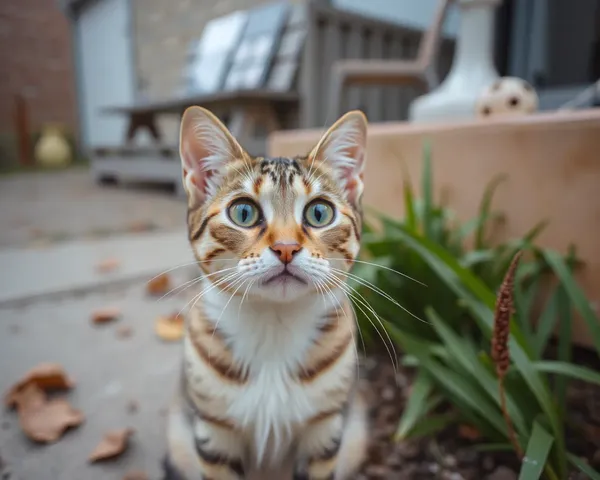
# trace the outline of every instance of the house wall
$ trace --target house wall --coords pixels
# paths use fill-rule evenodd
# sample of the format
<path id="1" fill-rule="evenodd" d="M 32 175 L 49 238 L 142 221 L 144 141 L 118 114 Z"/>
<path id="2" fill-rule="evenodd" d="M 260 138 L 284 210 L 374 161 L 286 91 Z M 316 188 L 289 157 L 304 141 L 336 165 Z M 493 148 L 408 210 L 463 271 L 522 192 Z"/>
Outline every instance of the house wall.
<path id="1" fill-rule="evenodd" d="M 76 90 L 75 85 L 70 30 L 68 21 L 61 11 L 57 2 L 48 0 L 6 0 L 0 2 L 0 63 L 1 67 L 0 82 L 0 133 L 2 140 L 0 155 L 4 157 L 15 153 L 13 123 L 15 95 L 24 94 L 28 101 L 32 129 L 37 129 L 46 122 L 60 122 L 73 131 L 77 128 Z"/>

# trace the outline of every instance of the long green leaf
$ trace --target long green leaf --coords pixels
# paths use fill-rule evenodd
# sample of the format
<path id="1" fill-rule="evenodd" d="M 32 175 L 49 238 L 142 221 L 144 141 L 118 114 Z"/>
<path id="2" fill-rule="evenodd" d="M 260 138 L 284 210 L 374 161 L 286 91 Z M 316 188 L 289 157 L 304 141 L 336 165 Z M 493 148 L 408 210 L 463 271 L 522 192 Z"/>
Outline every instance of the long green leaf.
<path id="1" fill-rule="evenodd" d="M 600 321 L 593 311 L 583 292 L 577 284 L 569 269 L 561 257 L 557 252 L 549 250 L 545 250 L 543 254 L 546 260 L 550 265 L 568 294 L 572 303 L 575 308 L 581 315 L 587 326 L 596 350 L 600 355 Z"/>
<path id="2" fill-rule="evenodd" d="M 404 201 L 405 223 L 408 228 L 414 231 L 417 231 L 417 220 L 414 202 L 414 193 L 411 180 L 409 174 L 408 169 L 403 161 L 401 161 L 402 174 L 403 178 L 403 197 Z"/>
<path id="3" fill-rule="evenodd" d="M 388 330 L 390 334 L 403 348 L 407 352 L 418 358 L 421 365 L 442 387 L 458 397 L 473 410 L 484 418 L 499 432 L 506 436 L 506 426 L 503 418 L 496 407 L 490 401 L 474 384 L 468 381 L 460 375 L 447 368 L 441 363 L 434 360 L 428 351 L 427 345 L 415 338 L 392 325 L 388 325 Z"/>
<path id="4" fill-rule="evenodd" d="M 442 430 L 449 425 L 456 421 L 457 417 L 454 413 L 446 413 L 444 414 L 431 415 L 419 421 L 409 433 L 409 435 L 405 438 L 416 439 L 426 436 L 430 436 Z"/>
<path id="5" fill-rule="evenodd" d="M 570 299 L 567 295 L 563 285 L 559 285 L 557 293 L 559 317 L 558 360 L 564 363 L 570 363 L 571 359 L 572 344 L 572 328 Z M 555 393 L 558 405 L 564 417 L 566 410 L 566 396 L 568 384 L 568 377 L 560 376 L 555 380 Z"/>
<path id="6" fill-rule="evenodd" d="M 430 308 L 426 312 L 428 318 L 436 331 L 444 343 L 450 355 L 458 361 L 464 371 L 465 378 L 469 377 L 472 382 L 480 384 L 482 388 L 496 403 L 500 408 L 501 403 L 498 392 L 498 385 L 496 377 L 490 373 L 480 361 L 476 354 L 472 354 L 472 348 L 445 324 L 435 311 Z M 529 433 L 525 419 L 515 403 L 511 395 L 507 393 L 507 406 L 509 413 L 516 428 L 521 434 L 526 435 Z"/>
<path id="7" fill-rule="evenodd" d="M 401 239 L 411 248 L 416 251 L 462 300 L 466 303 L 484 334 L 489 338 L 493 327 L 493 310 L 495 303 L 495 295 L 476 277 L 470 272 L 459 265 L 456 260 L 442 248 L 425 238 L 421 238 L 401 227 L 399 231 Z M 521 331 L 515 323 L 511 321 L 511 334 L 509 342 L 510 353 L 514 363 L 528 386 L 536 398 L 551 424 L 557 444 L 557 460 L 560 464 L 560 475 L 564 475 L 566 471 L 566 464 L 564 460 L 564 432 L 547 383 L 533 367 L 531 360 L 531 353 L 526 349 L 528 346 Z"/>
<path id="8" fill-rule="evenodd" d="M 425 140 L 424 145 L 422 184 L 423 211 L 422 218 L 423 233 L 428 238 L 432 238 L 433 234 L 432 209 L 433 207 L 433 185 L 431 162 L 431 144 L 429 140 Z"/>
<path id="9" fill-rule="evenodd" d="M 533 364 L 534 368 L 539 372 L 559 375 L 568 377 L 590 383 L 595 384 L 600 386 L 600 374 L 595 371 L 585 367 L 569 363 L 556 361 L 540 361 Z"/>
<path id="10" fill-rule="evenodd" d="M 518 479 L 519 480 L 538 480 L 547 462 L 553 440 L 552 436 L 535 420 L 532 431 Z"/>
<path id="11" fill-rule="evenodd" d="M 600 480 L 600 473 L 588 465 L 584 460 L 577 456 L 569 453 L 567 455 L 568 460 L 571 464 L 580 470 L 580 471 L 588 476 L 590 480 Z"/>
<path id="12" fill-rule="evenodd" d="M 478 218 L 481 220 L 478 225 L 475 236 L 475 250 L 480 250 L 484 249 L 485 231 L 485 227 L 487 223 L 485 219 L 489 218 L 492 199 L 497 187 L 509 177 L 505 173 L 497 176 L 489 183 L 484 192 L 480 205 Z"/>
<path id="13" fill-rule="evenodd" d="M 537 358 L 541 358 L 546 348 L 548 342 L 554 330 L 559 316 L 558 309 L 558 296 L 556 291 L 547 301 L 544 310 L 539 318 L 537 328 L 533 340 L 535 353 Z"/>
<path id="14" fill-rule="evenodd" d="M 434 384 L 430 376 L 423 370 L 419 371 L 411 389 L 411 393 L 401 417 L 395 437 L 396 441 L 403 440 L 411 430 L 428 412 L 427 398 L 433 390 Z"/>

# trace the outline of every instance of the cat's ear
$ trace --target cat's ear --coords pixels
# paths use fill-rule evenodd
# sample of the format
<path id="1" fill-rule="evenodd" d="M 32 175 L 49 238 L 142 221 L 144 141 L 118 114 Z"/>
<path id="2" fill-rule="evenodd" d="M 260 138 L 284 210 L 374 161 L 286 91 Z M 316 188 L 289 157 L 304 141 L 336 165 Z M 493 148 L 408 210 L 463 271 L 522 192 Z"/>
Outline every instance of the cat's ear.
<path id="1" fill-rule="evenodd" d="M 245 154 L 242 148 L 219 119 L 205 108 L 193 106 L 186 109 L 182 118 L 180 132 L 180 155 L 182 163 L 182 179 L 190 204 L 195 206 L 201 204 L 209 197 L 215 194 L 223 179 L 227 163 L 233 160 L 242 158 Z"/>
<path id="2" fill-rule="evenodd" d="M 348 200 L 354 204 L 358 205 L 363 189 L 363 174 L 366 158 L 367 124 L 366 116 L 358 109 L 345 114 L 330 127 L 310 154 L 308 159 L 323 162 L 333 169 L 337 179 L 341 184 Z"/>

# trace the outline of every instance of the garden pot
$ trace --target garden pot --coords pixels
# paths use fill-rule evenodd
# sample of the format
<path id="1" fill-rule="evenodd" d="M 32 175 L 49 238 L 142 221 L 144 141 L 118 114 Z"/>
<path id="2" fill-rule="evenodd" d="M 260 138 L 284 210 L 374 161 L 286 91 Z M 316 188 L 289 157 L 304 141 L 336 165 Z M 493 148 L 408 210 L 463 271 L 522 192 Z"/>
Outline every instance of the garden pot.
<path id="1" fill-rule="evenodd" d="M 51 167 L 65 167 L 72 161 L 72 155 L 70 145 L 58 127 L 53 125 L 47 125 L 42 129 L 42 133 L 35 147 L 34 153 L 37 164 L 42 166 Z"/>

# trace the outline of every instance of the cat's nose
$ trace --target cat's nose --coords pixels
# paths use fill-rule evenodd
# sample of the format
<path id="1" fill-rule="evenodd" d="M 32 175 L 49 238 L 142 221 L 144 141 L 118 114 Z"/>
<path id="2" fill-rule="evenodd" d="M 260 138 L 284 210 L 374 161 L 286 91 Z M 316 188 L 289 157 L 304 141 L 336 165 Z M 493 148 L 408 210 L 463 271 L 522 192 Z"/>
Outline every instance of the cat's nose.
<path id="1" fill-rule="evenodd" d="M 301 251 L 302 247 L 298 243 L 294 242 L 295 243 L 276 243 L 269 248 L 277 255 L 281 262 L 285 264 L 289 264 L 297 253 Z"/>

